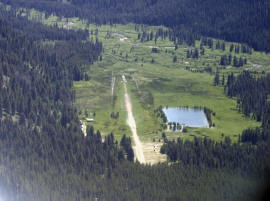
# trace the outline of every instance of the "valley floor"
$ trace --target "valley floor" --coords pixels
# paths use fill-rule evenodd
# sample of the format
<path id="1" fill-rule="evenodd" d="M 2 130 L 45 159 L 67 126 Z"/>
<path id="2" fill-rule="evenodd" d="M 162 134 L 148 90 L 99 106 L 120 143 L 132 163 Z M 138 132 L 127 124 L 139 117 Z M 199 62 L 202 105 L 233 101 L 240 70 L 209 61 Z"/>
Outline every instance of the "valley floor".
<path id="1" fill-rule="evenodd" d="M 198 59 L 187 58 L 187 51 L 200 48 L 200 41 L 196 41 L 194 48 L 183 44 L 176 48 L 169 38 L 145 41 L 141 41 L 137 36 L 143 31 L 149 33 L 168 28 L 160 26 L 160 27 L 141 25 L 135 30 L 135 24 L 119 25 L 108 25 L 98 26 L 89 24 L 77 18 L 71 18 L 67 20 L 72 23 L 69 28 L 76 29 L 88 29 L 90 34 L 89 40 L 97 40 L 102 41 L 104 50 L 101 59 L 89 67 L 83 67 L 89 77 L 89 81 L 78 81 L 73 83 L 76 94 L 75 104 L 79 112 L 79 118 L 87 125 L 91 125 L 104 136 L 112 132 L 119 143 L 123 134 L 133 137 L 136 132 L 141 143 L 136 142 L 137 137 L 134 137 L 134 146 L 141 154 L 137 153 L 138 160 L 142 162 L 151 163 L 166 161 L 166 156 L 160 154 L 159 150 L 162 143 L 162 133 L 165 133 L 168 139 L 176 139 L 180 137 L 184 139 L 192 139 L 196 136 L 210 138 L 218 141 L 223 140 L 225 136 L 229 136 L 233 141 L 238 141 L 238 136 L 244 129 L 253 128 L 260 125 L 260 123 L 245 117 L 238 111 L 236 100 L 226 97 L 223 85 L 213 86 L 214 74 L 219 71 L 221 81 L 223 74 L 226 82 L 226 76 L 232 72 L 236 75 L 246 69 L 254 70 L 259 73 L 270 71 L 270 57 L 263 53 L 254 51 L 250 54 L 240 54 L 230 53 L 234 56 L 246 58 L 248 62 L 243 67 L 237 68 L 230 66 L 219 66 L 221 56 L 230 54 L 229 48 L 231 44 L 238 45 L 235 43 L 225 42 L 226 51 L 205 47 L 204 55 L 200 55 Z M 196 106 L 207 107 L 216 114 L 211 118 L 216 127 L 210 128 L 187 128 L 186 132 L 171 132 L 161 127 L 162 120 L 156 116 L 154 110 L 161 105 L 171 107 Z M 52 15 L 48 17 L 33 10 L 31 16 L 41 15 L 42 23 L 51 24 L 57 22 L 59 26 L 65 26 L 66 18 L 56 21 L 57 17 Z M 93 118 L 95 122 L 86 122 L 86 118 Z M 125 75 L 126 82 L 123 86 L 122 75 Z M 214 45 L 219 41 L 213 38 Z M 127 103 L 128 99 L 130 100 L 130 109 Z M 204 71 L 211 68 L 210 72 Z M 128 124 L 126 119 L 130 120 Z"/>

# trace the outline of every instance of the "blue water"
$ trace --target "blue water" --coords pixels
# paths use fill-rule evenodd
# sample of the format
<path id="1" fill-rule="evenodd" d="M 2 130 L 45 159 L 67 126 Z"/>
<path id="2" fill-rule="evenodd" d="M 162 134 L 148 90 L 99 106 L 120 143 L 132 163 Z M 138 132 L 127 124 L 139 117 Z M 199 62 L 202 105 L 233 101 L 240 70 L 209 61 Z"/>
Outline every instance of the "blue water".
<path id="1" fill-rule="evenodd" d="M 163 112 L 164 112 L 168 120 L 168 122 L 175 122 L 185 126 L 194 127 L 209 127 L 209 125 L 205 114 L 203 110 L 198 109 L 186 108 L 163 108 Z"/>

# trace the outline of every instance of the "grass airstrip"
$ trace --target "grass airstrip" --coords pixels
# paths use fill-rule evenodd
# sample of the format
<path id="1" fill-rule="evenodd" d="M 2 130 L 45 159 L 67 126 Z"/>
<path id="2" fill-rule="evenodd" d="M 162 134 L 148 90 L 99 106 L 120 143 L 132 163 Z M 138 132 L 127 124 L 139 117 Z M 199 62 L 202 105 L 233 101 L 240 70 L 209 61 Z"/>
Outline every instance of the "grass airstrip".
<path id="1" fill-rule="evenodd" d="M 41 21 L 47 24 L 56 24 L 68 29 L 88 29 L 90 34 L 89 40 L 97 40 L 102 41 L 104 50 L 101 58 L 87 69 L 90 80 L 74 82 L 74 87 L 76 94 L 75 104 L 79 112 L 79 118 L 86 122 L 85 117 L 93 118 L 95 122 L 87 123 L 105 135 L 113 132 L 119 142 L 123 134 L 132 135 L 126 123 L 127 116 L 124 99 L 124 89 L 121 76 L 126 75 L 128 91 L 132 101 L 133 113 L 136 122 L 138 134 L 142 142 L 152 146 L 153 139 L 160 139 L 163 131 L 170 140 L 180 137 L 191 140 L 194 136 L 201 137 L 207 137 L 216 140 L 223 140 L 225 136 L 230 136 L 233 141 L 237 141 L 240 133 L 245 129 L 260 126 L 259 122 L 243 116 L 237 109 L 237 101 L 227 97 L 224 93 L 224 86 L 213 86 L 214 75 L 218 69 L 220 76 L 233 72 L 237 74 L 246 69 L 261 73 L 270 71 L 270 58 L 267 54 L 255 51 L 251 54 L 231 54 L 247 59 L 247 64 L 239 68 L 229 66 L 225 68 L 219 65 L 220 56 L 230 54 L 229 49 L 231 42 L 225 42 L 226 46 L 225 51 L 205 47 L 205 54 L 196 59 L 186 58 L 187 49 L 196 49 L 185 45 L 179 45 L 177 50 L 168 38 L 163 40 L 159 38 L 156 43 L 154 41 L 142 42 L 138 38 L 138 33 L 155 31 L 161 28 L 166 29 L 165 27 L 140 25 L 135 31 L 135 24 L 97 26 L 89 23 L 85 20 L 52 16 L 45 18 L 45 14 L 32 10 L 27 14 L 31 20 Z M 211 117 L 216 127 L 208 128 L 188 128 L 186 133 L 168 131 L 160 126 L 161 120 L 156 117 L 154 110 L 161 105 L 170 107 L 195 106 L 205 106 L 215 112 L 215 116 Z M 194 72 L 210 66 L 213 72 Z M 197 40 L 195 46 L 199 49 L 200 44 Z M 157 53 L 152 52 L 153 47 L 158 49 Z M 177 61 L 172 60 L 176 55 Z M 217 40 L 214 39 L 214 48 Z"/>

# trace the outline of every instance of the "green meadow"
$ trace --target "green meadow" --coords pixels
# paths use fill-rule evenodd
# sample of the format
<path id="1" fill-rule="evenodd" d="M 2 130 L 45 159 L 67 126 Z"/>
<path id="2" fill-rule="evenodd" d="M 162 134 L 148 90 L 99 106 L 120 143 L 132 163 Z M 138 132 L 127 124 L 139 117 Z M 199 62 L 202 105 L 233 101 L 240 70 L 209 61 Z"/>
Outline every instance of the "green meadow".
<path id="1" fill-rule="evenodd" d="M 219 62 L 222 55 L 230 55 L 229 48 L 232 42 L 225 42 L 226 51 L 211 49 L 205 46 L 205 53 L 197 59 L 186 58 L 186 52 L 191 49 L 200 48 L 200 42 L 196 41 L 195 48 L 182 44 L 175 50 L 173 42 L 167 39 L 163 40 L 159 38 L 156 43 L 153 41 L 141 42 L 137 35 L 144 30 L 148 33 L 166 27 L 140 25 L 139 30 L 135 30 L 135 24 L 95 26 L 77 18 L 68 19 L 51 15 L 45 19 L 45 14 L 32 10 L 27 14 L 26 12 L 22 15 L 28 15 L 29 19 L 40 21 L 49 25 L 58 24 L 58 26 L 70 29 L 88 29 L 90 34 L 89 40 L 97 40 L 102 41 L 104 50 L 100 60 L 87 68 L 86 72 L 89 76 L 89 81 L 82 81 L 74 82 L 74 87 L 76 94 L 75 104 L 79 112 L 79 118 L 84 121 L 86 117 L 94 118 L 94 122 L 86 124 L 94 126 L 95 130 L 100 130 L 103 136 L 112 132 L 119 141 L 123 134 L 131 135 L 131 133 L 126 123 L 126 114 L 124 98 L 124 89 L 121 76 L 126 74 L 128 91 L 132 101 L 133 113 L 136 122 L 139 138 L 144 141 L 151 141 L 155 138 L 160 138 L 164 131 L 169 139 L 175 139 L 179 137 L 191 139 L 195 136 L 200 137 L 208 137 L 215 140 L 222 140 L 226 136 L 230 136 L 233 141 L 238 141 L 238 136 L 245 129 L 259 126 L 260 123 L 243 116 L 237 109 L 237 104 L 235 99 L 228 98 L 224 93 L 224 86 L 213 86 L 215 72 L 219 71 L 220 77 L 232 72 L 237 74 L 246 69 L 259 73 L 255 76 L 261 76 L 270 70 L 270 56 L 264 53 L 252 51 L 252 54 L 239 54 L 231 53 L 231 55 L 248 59 L 243 67 L 237 68 L 230 66 L 220 66 Z M 215 112 L 215 116 L 211 115 L 215 127 L 210 128 L 187 128 L 187 133 L 169 132 L 161 128 L 161 119 L 156 118 L 154 110 L 161 105 L 170 107 L 193 106 L 205 106 Z M 158 53 L 151 52 L 153 47 L 158 48 Z M 203 71 L 206 67 L 210 67 L 212 72 Z M 113 93 L 112 92 L 112 82 L 115 78 Z M 214 39 L 214 47 L 218 40 Z M 117 118 L 111 116 L 118 113 Z M 173 61 L 175 56 L 177 60 Z"/>

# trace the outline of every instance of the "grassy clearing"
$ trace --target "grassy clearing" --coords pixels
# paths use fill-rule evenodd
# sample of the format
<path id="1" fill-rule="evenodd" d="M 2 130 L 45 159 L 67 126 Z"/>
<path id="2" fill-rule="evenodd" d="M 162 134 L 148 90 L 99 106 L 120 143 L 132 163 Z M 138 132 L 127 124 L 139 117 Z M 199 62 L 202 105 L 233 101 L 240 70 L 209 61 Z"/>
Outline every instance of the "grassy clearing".
<path id="1" fill-rule="evenodd" d="M 245 117 L 236 110 L 236 100 L 225 97 L 222 86 L 217 87 L 213 86 L 214 73 L 218 69 L 221 75 L 232 72 L 237 73 L 248 67 L 251 71 L 266 72 L 270 70 L 270 57 L 264 53 L 253 51 L 252 55 L 246 54 L 238 54 L 232 53 L 232 56 L 247 58 L 248 62 L 246 65 L 240 68 L 234 68 L 229 66 L 225 69 L 218 64 L 222 55 L 230 55 L 229 48 L 231 42 L 226 42 L 226 51 L 211 49 L 205 47 L 205 54 L 196 59 L 186 59 L 186 51 L 189 49 L 195 49 L 195 47 L 189 47 L 182 45 L 175 50 L 172 41 L 158 39 L 156 44 L 152 41 L 141 43 L 138 37 L 138 33 L 135 29 L 134 24 L 120 25 L 111 25 L 97 26 L 92 24 L 88 25 L 86 21 L 75 18 L 66 19 L 55 16 L 50 16 L 46 19 L 44 14 L 31 10 L 29 18 L 51 25 L 56 23 L 65 28 L 84 29 L 88 29 L 90 33 L 90 40 L 98 39 L 103 42 L 104 50 L 102 61 L 96 62 L 88 71 L 90 81 L 73 82 L 76 93 L 76 105 L 79 111 L 81 111 L 80 118 L 84 118 L 85 109 L 90 113 L 96 112 L 95 120 L 92 124 L 104 134 L 110 133 L 112 131 L 119 140 L 124 133 L 130 135 L 130 131 L 126 124 L 126 114 L 124 106 L 124 101 L 123 88 L 120 75 L 125 74 L 128 79 L 128 90 L 132 99 L 134 117 L 137 124 L 138 134 L 141 139 L 146 142 L 151 142 L 153 138 L 161 137 L 160 122 L 155 116 L 153 110 L 160 105 L 172 107 L 187 106 L 205 106 L 213 110 L 217 114 L 211 118 L 216 126 L 210 129 L 204 128 L 189 128 L 186 134 L 174 132 L 167 132 L 168 139 L 172 139 L 180 136 L 186 139 L 195 136 L 206 136 L 216 140 L 221 140 L 226 136 L 230 136 L 235 142 L 242 130 L 251 127 L 257 127 L 259 123 Z M 187 66 L 193 69 L 203 69 L 208 66 L 212 68 L 213 74 L 205 73 L 195 73 L 185 70 Z M 111 79 L 112 75 L 116 77 L 115 94 L 117 97 L 114 102 L 111 93 Z M 161 27 L 143 26 L 146 31 L 154 31 Z M 119 112 L 119 119 L 113 119 L 109 116 L 113 112 Z M 152 53 L 152 46 L 159 48 L 159 53 Z M 261 68 L 254 68 L 254 64 L 261 64 Z M 173 56 L 177 56 L 177 61 L 173 62 Z M 197 41 L 195 46 L 199 49 L 199 41 Z M 216 40 L 213 41 L 215 46 Z"/>
<path id="2" fill-rule="evenodd" d="M 160 137 L 160 134 L 162 130 L 160 128 L 160 124 L 161 122 L 156 118 L 155 117 L 153 110 L 140 99 L 144 95 L 142 91 L 136 89 L 136 85 L 135 85 L 134 81 L 133 81 L 129 79 L 128 82 L 128 91 L 130 95 L 132 103 L 133 114 L 136 122 L 137 128 L 137 132 L 140 137 L 141 141 L 150 141 L 154 138 L 156 138 Z"/>
<path id="3" fill-rule="evenodd" d="M 237 135 L 241 133 L 242 130 L 248 127 L 254 127 L 260 124 L 256 122 L 246 118 L 236 110 L 236 101 L 225 97 L 223 93 L 223 88 L 212 86 L 212 76 L 205 74 L 200 74 L 199 79 L 197 74 L 191 73 L 181 69 L 172 69 L 164 71 L 156 71 L 147 66 L 150 76 L 149 77 L 147 72 L 145 69 L 144 74 L 137 74 L 137 79 L 141 79 L 140 83 L 144 83 L 142 87 L 151 92 L 151 93 L 154 98 L 154 108 L 156 108 L 160 105 L 172 107 L 176 107 L 187 106 L 191 107 L 196 106 L 205 106 L 213 110 L 217 115 L 213 117 L 213 121 L 216 125 L 216 127 L 212 129 L 202 128 L 189 128 L 187 133 L 192 135 L 207 136 L 217 140 L 222 139 L 222 134 L 230 136 L 237 140 Z M 145 118 L 146 114 L 142 112 L 140 108 L 137 106 L 136 101 L 133 101 L 135 111 L 139 113 L 135 116 L 142 116 Z M 137 125 L 146 129 L 149 128 L 153 131 L 158 130 L 153 128 L 152 124 L 146 123 L 149 121 L 142 121 L 142 125 Z M 168 133 L 170 136 L 176 133 Z M 140 119 L 135 117 L 137 121 Z M 155 72 L 155 76 L 153 72 Z M 158 76 L 162 75 L 162 77 Z"/>
<path id="4" fill-rule="evenodd" d="M 119 76 L 116 79 L 114 90 L 115 92 L 113 96 L 111 94 L 111 89 L 109 85 L 104 91 L 104 81 L 100 80 L 99 82 L 95 81 L 96 80 L 86 82 L 82 81 L 74 83 L 76 94 L 76 106 L 80 112 L 80 119 L 86 120 L 85 117 L 94 118 L 94 122 L 88 123 L 86 125 L 93 125 L 96 130 L 100 130 L 103 136 L 113 132 L 118 142 L 124 134 L 130 135 L 130 131 L 126 123 L 126 114 L 124 102 L 124 89 Z M 119 118 L 111 118 L 112 113 L 119 113 Z M 85 114 L 88 113 L 88 116 Z"/>

